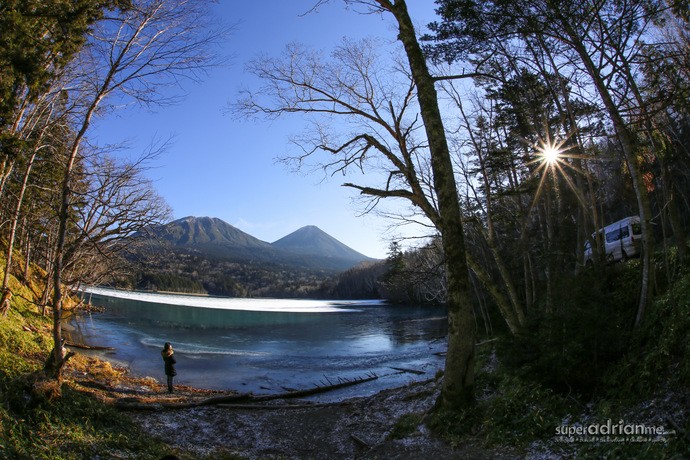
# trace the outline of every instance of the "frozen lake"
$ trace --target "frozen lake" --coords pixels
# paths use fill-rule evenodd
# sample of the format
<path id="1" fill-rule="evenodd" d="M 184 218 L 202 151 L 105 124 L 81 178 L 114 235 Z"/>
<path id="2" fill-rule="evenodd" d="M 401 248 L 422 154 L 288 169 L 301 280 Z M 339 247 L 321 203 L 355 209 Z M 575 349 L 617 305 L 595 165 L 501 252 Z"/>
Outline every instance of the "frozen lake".
<path id="1" fill-rule="evenodd" d="M 324 401 L 372 394 L 383 389 L 433 377 L 444 365 L 444 358 L 439 356 L 446 348 L 447 323 L 444 308 L 389 306 L 377 301 L 335 301 L 280 299 L 241 299 L 165 294 L 140 293 L 89 287 L 92 304 L 105 307 L 105 312 L 80 315 L 69 319 L 65 326 L 69 340 L 99 346 L 112 347 L 115 351 L 101 352 L 100 356 L 128 368 L 136 375 L 152 376 L 163 383 L 165 379 L 160 351 L 165 341 L 172 342 L 177 360 L 177 383 L 212 389 L 228 389 L 259 394 L 284 392 L 286 388 L 306 389 L 322 382 L 363 377 L 373 372 L 379 379 L 312 398 Z M 422 375 L 396 371 L 395 367 L 424 371 Z"/>

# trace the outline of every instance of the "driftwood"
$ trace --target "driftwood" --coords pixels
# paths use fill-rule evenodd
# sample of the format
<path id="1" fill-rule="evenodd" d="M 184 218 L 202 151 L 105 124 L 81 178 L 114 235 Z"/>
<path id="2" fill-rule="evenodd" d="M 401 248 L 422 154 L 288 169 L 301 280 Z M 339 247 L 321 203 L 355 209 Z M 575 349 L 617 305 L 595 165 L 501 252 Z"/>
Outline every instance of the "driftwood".
<path id="1" fill-rule="evenodd" d="M 71 342 L 65 342 L 65 346 L 82 349 L 91 350 L 113 350 L 115 349 L 111 347 L 97 346 L 92 346 L 83 344 L 79 344 Z"/>
<path id="2" fill-rule="evenodd" d="M 370 374 L 366 377 L 362 377 L 353 379 L 339 379 L 338 383 L 331 383 L 304 390 L 289 391 L 284 393 L 269 395 L 254 395 L 250 393 L 245 393 L 234 395 L 214 397 L 195 402 L 183 403 L 143 403 L 133 398 L 125 398 L 118 400 L 115 404 L 117 408 L 128 410 L 148 410 L 152 411 L 166 409 L 183 409 L 213 405 L 232 405 L 236 403 L 255 402 L 262 402 L 279 399 L 300 398 L 330 391 L 378 379 L 378 375 Z M 329 383 L 331 381 L 326 378 Z"/>
<path id="3" fill-rule="evenodd" d="M 374 374 L 370 374 L 366 377 L 362 377 L 354 379 L 339 379 L 339 383 L 332 383 L 326 378 L 330 383 L 326 385 L 316 386 L 312 388 L 303 390 L 295 390 L 277 394 L 269 395 L 243 395 L 247 399 L 251 401 L 260 402 L 281 399 L 299 398 L 322 393 L 354 385 L 371 381 L 379 378 Z M 211 398 L 202 401 L 196 404 L 198 406 L 219 404 L 220 403 L 232 403 L 241 400 L 237 398 L 242 395 Z"/>
<path id="4" fill-rule="evenodd" d="M 347 379 L 339 378 L 338 383 L 334 383 L 324 376 L 328 383 L 326 384 L 318 385 L 311 389 L 290 391 L 290 392 L 273 395 L 268 395 L 256 396 L 257 400 L 268 400 L 279 399 L 296 398 L 309 396 L 363 383 L 378 379 L 377 375 L 372 373 L 367 375 L 367 377 L 361 377 L 353 379 Z"/>
<path id="5" fill-rule="evenodd" d="M 391 369 L 396 370 L 402 372 L 411 373 L 417 375 L 422 375 L 426 373 L 423 371 L 413 369 L 398 367 L 390 367 Z"/>
<path id="6" fill-rule="evenodd" d="M 355 443 L 361 447 L 368 449 L 371 449 L 371 445 L 354 434 L 350 433 L 350 437 Z"/>

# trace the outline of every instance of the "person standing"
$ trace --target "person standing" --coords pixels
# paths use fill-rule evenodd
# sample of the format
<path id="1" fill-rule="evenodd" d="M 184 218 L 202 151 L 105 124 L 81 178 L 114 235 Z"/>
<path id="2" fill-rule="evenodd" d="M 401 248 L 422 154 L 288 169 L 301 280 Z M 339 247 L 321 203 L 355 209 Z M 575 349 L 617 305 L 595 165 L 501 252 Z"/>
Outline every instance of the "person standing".
<path id="1" fill-rule="evenodd" d="M 171 393 L 173 392 L 173 378 L 176 374 L 175 366 L 176 362 L 174 355 L 174 351 L 172 345 L 168 342 L 166 342 L 162 351 L 161 352 L 162 357 L 164 361 L 165 368 L 165 372 L 167 379 L 168 392 Z"/>

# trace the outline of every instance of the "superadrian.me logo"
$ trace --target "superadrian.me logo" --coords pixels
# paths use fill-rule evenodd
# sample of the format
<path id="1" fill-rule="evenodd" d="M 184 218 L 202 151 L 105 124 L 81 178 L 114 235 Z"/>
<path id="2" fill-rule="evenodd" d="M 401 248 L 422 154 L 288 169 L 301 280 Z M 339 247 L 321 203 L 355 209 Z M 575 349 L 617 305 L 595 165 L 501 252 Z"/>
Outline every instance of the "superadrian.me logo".
<path id="1" fill-rule="evenodd" d="M 653 426 L 642 424 L 627 423 L 620 419 L 616 424 L 610 419 L 605 423 L 594 423 L 587 425 L 563 425 L 556 427 L 555 433 L 557 437 L 557 442 L 664 442 L 668 441 L 668 437 L 675 434 L 675 430 L 668 430 L 663 426 Z"/>

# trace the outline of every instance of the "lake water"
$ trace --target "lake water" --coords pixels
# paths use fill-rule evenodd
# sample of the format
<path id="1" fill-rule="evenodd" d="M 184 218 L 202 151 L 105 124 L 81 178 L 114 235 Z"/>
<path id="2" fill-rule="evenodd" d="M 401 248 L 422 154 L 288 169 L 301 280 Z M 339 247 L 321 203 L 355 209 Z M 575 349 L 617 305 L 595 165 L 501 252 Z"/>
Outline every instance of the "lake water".
<path id="1" fill-rule="evenodd" d="M 346 302 L 282 299 L 236 299 L 196 296 L 138 293 L 90 287 L 86 295 L 94 305 L 105 307 L 105 312 L 85 314 L 70 318 L 65 323 L 67 340 L 98 346 L 113 347 L 113 351 L 101 352 L 100 356 L 128 368 L 136 375 L 153 377 L 165 382 L 160 351 L 167 340 L 173 344 L 177 361 L 177 383 L 212 389 L 228 389 L 259 394 L 281 393 L 287 389 L 307 389 L 324 383 L 376 374 L 379 379 L 311 398 L 321 400 L 337 400 L 356 395 L 369 395 L 384 389 L 431 377 L 445 365 L 442 355 L 446 348 L 447 320 L 443 308 L 389 306 L 377 301 L 356 301 Z M 425 373 L 420 375 L 399 371 L 392 368 L 414 369 Z"/>

